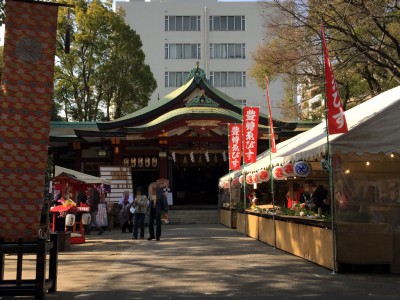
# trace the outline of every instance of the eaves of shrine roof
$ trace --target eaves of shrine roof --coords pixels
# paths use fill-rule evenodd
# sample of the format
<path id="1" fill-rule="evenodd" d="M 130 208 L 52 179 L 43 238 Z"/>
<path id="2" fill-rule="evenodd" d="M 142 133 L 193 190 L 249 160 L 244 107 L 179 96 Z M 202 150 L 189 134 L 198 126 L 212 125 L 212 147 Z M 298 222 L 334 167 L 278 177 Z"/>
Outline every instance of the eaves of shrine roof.
<path id="1" fill-rule="evenodd" d="M 206 94 L 215 94 L 210 96 L 212 96 L 213 100 L 224 104 L 223 106 L 232 111 L 240 115 L 242 109 L 240 106 L 236 105 L 234 100 L 228 96 L 220 92 L 216 89 L 205 83 L 205 80 L 201 80 L 198 84 L 195 78 L 191 78 L 187 83 L 158 101 L 150 104 L 145 107 L 125 116 L 109 122 L 98 122 L 97 124 L 100 130 L 105 130 L 114 128 L 127 126 L 129 123 L 136 122 L 144 122 L 149 120 L 158 118 L 162 113 L 170 110 L 180 101 L 193 92 L 197 86 L 201 89 L 204 89 Z M 215 99 L 215 95 L 218 99 Z"/>
<path id="2" fill-rule="evenodd" d="M 229 110 L 221 108 L 209 107 L 184 107 L 173 110 L 145 124 L 139 126 L 131 127 L 126 127 L 125 130 L 128 133 L 138 132 L 142 132 L 154 129 L 161 127 L 166 123 L 170 122 L 174 122 L 183 120 L 206 119 L 215 119 L 224 120 L 227 124 L 228 122 L 235 123 L 239 123 L 243 120 L 241 115 Z M 260 126 L 263 130 L 265 126 L 261 125 Z"/>
<path id="3" fill-rule="evenodd" d="M 97 123 L 93 121 L 85 122 L 75 122 L 55 121 L 51 121 L 50 126 L 50 141 L 53 142 L 61 141 L 68 142 L 81 141 L 79 140 L 83 140 L 75 134 L 75 130 L 94 131 L 98 131 Z"/>
<path id="4" fill-rule="evenodd" d="M 213 86 L 207 79 L 203 70 L 199 68 L 195 68 L 190 73 L 188 81 L 182 86 L 178 88 L 158 101 L 150 103 L 149 105 L 145 107 L 118 119 L 106 122 L 98 122 L 97 124 L 100 131 L 116 129 L 129 126 L 136 127 L 148 123 L 152 120 L 158 119 L 161 115 L 174 110 L 179 104 L 179 102 L 183 101 L 197 89 L 201 90 L 208 97 L 221 108 L 224 108 L 240 115 L 242 114 L 242 106 L 237 104 L 237 101 L 232 98 Z M 297 126 L 296 125 L 278 120 L 274 120 L 274 127 L 293 129 Z M 268 125 L 268 117 L 265 113 L 260 113 L 260 124 Z"/>

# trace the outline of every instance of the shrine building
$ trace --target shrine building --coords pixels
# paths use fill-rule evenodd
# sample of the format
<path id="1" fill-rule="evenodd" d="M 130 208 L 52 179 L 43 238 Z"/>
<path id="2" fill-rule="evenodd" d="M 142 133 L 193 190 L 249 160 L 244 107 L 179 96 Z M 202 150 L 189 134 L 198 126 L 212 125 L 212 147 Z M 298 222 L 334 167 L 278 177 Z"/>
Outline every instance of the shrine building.
<path id="1" fill-rule="evenodd" d="M 228 123 L 242 123 L 242 107 L 232 98 L 213 87 L 207 79 L 203 70 L 198 67 L 192 70 L 185 84 L 158 101 L 123 117 L 107 122 L 52 122 L 50 136 L 50 153 L 53 157 L 53 164 L 96 176 L 103 176 L 101 167 L 110 166 L 124 167 L 130 174 L 132 193 L 135 188 L 141 186 L 146 192 L 149 185 L 159 179 L 168 179 L 173 198 L 173 205 L 218 205 L 218 179 L 228 172 Z M 278 143 L 312 127 L 315 123 L 299 122 L 286 122 L 273 120 L 275 136 Z M 268 119 L 267 112 L 261 112 L 259 121 L 258 154 L 268 149 Z M 127 188 L 123 186 L 114 186 L 113 190 L 119 195 Z"/>

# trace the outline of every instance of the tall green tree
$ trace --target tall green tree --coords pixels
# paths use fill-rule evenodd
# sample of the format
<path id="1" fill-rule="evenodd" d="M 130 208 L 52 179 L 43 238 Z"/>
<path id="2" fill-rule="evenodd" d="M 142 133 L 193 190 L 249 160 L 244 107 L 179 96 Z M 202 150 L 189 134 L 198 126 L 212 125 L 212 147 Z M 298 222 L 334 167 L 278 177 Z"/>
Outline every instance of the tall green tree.
<path id="1" fill-rule="evenodd" d="M 55 76 L 55 101 L 62 106 L 64 113 L 63 117 L 67 120 L 83 121 L 106 120 L 119 117 L 145 106 L 157 85 L 148 65 L 144 63 L 145 56 L 141 48 L 142 44 L 138 35 L 124 23 L 122 12 L 116 13 L 111 10 L 112 1 L 91 0 L 93 1 L 78 0 L 74 2 L 75 7 L 71 9 L 61 8 L 59 21 L 58 42 Z M 70 46 L 69 53 L 64 52 L 68 47 L 68 35 L 69 31 Z"/>
<path id="2" fill-rule="evenodd" d="M 274 0 L 273 3 L 266 3 L 267 11 L 272 12 L 266 20 L 266 24 L 268 39 L 254 54 L 254 63 L 251 74 L 263 85 L 263 75 L 267 74 L 272 78 L 276 76 L 284 76 L 291 85 L 300 85 L 306 98 L 311 98 L 318 94 L 324 93 L 323 69 L 320 30 L 322 24 L 325 29 L 329 52 L 335 75 L 345 107 L 349 105 L 354 105 L 368 98 L 400 84 L 400 0 L 372 0 L 368 1 L 358 0 L 349 1 L 345 0 Z"/>
<path id="3" fill-rule="evenodd" d="M 108 60 L 100 67 L 100 71 L 96 75 L 96 85 L 106 103 L 107 110 L 106 119 L 117 118 L 145 106 L 148 102 L 149 97 L 156 87 L 156 82 L 151 71 L 149 66 L 144 63 L 145 57 L 144 53 L 141 49 L 142 43 L 139 36 L 124 22 L 122 18 L 115 18 L 113 25 L 113 30 L 109 37 L 112 47 L 109 48 L 107 54 Z M 110 107 L 113 107 L 113 113 L 111 116 Z"/>

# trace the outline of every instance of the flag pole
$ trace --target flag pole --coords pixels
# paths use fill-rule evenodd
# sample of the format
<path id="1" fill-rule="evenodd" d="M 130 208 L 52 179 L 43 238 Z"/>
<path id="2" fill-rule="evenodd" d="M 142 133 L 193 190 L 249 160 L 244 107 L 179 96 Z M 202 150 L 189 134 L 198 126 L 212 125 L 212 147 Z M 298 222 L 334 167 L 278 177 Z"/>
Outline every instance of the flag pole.
<path id="1" fill-rule="evenodd" d="M 247 207 L 246 199 L 247 179 L 246 181 L 247 174 L 245 173 L 242 173 L 243 177 L 244 175 L 243 182 L 243 205 L 244 225 L 244 235 L 247 236 L 247 216 L 246 205 Z M 241 167 L 242 172 L 245 170 L 243 169 L 244 163 L 244 149 L 245 145 L 244 136 L 244 131 L 243 112 L 243 106 L 242 108 L 242 124 L 241 122 L 242 130 L 241 132 L 242 136 L 242 140 L 241 138 L 242 146 L 241 144 L 242 148 Z"/>
<path id="2" fill-rule="evenodd" d="M 229 210 L 230 216 L 232 213 L 232 200 L 231 191 L 232 193 L 231 187 L 230 175 L 231 172 L 230 167 L 230 156 L 228 159 L 228 170 L 229 178 L 228 180 L 230 181 L 229 184 Z M 230 144 L 230 124 L 229 122 L 227 123 L 228 135 L 227 133 L 228 139 L 228 157 L 230 153 L 230 148 L 229 150 Z"/>
<path id="3" fill-rule="evenodd" d="M 276 228 L 275 215 L 276 213 L 275 206 L 274 187 L 272 169 L 272 155 L 271 146 L 271 142 L 269 142 L 270 151 L 269 152 L 270 160 L 270 164 L 269 168 L 271 185 L 271 191 L 273 210 L 273 216 L 272 214 L 274 233 L 274 248 L 276 248 Z"/>
<path id="4" fill-rule="evenodd" d="M 243 176 L 243 164 L 242 160 L 243 144 L 243 129 L 242 131 L 243 124 L 238 124 L 236 123 L 232 124 L 228 123 L 228 133 L 229 163 L 229 178 L 231 179 L 235 172 L 239 170 L 241 175 Z M 246 182 L 243 182 L 243 198 L 244 196 L 243 203 L 243 213 L 245 216 L 245 209 L 247 204 L 246 201 Z M 233 146 L 237 146 L 239 150 L 240 155 L 233 157 L 233 151 L 236 147 Z M 232 203 L 231 188 L 230 186 L 230 204 Z M 237 140 L 233 143 L 233 138 L 237 135 Z M 242 221 L 238 224 L 241 226 L 243 225 Z M 234 128 L 236 124 L 237 128 Z M 231 164 L 233 160 L 234 164 Z M 243 233 L 246 233 L 245 229 Z M 240 194 L 239 199 L 240 201 Z M 236 160 L 239 159 L 239 161 Z M 232 182 L 232 180 L 229 181 Z"/>
<path id="5" fill-rule="evenodd" d="M 271 126 L 273 126 L 272 118 L 272 114 L 270 102 L 269 91 L 269 83 L 268 76 L 265 76 L 266 90 L 266 95 L 268 111 L 269 124 L 268 128 L 269 142 L 269 157 L 270 161 L 269 168 L 270 177 L 271 185 L 270 183 L 273 209 L 272 219 L 273 221 L 274 243 L 274 248 L 276 248 L 276 231 L 275 212 L 275 206 L 274 187 L 272 169 L 272 149 L 275 149 L 275 142 L 272 143 L 271 140 L 272 140 L 273 128 L 271 130 Z"/>
<path id="6" fill-rule="evenodd" d="M 328 110 L 326 106 L 326 95 L 325 98 L 324 104 L 325 108 L 325 112 L 326 134 L 326 157 L 328 164 L 329 188 L 331 193 L 330 194 L 330 198 L 331 204 L 330 202 L 331 212 L 331 217 L 332 239 L 332 274 L 335 274 L 336 270 L 335 263 L 336 265 L 336 240 L 335 236 L 334 209 L 334 189 L 333 178 L 332 161 L 330 151 L 330 144 L 328 124 L 328 118 L 327 114 Z"/>
<path id="7" fill-rule="evenodd" d="M 245 107 L 242 111 L 242 126 L 243 140 L 242 138 L 243 144 L 243 163 L 251 164 L 257 162 L 257 150 L 258 136 L 259 114 L 260 110 L 259 107 Z M 244 200 L 245 208 L 247 208 L 246 203 L 246 196 L 244 195 L 245 199 Z M 247 181 L 246 179 L 245 184 L 246 188 Z"/>
<path id="8" fill-rule="evenodd" d="M 326 157 L 328 164 L 329 187 L 330 191 L 330 195 L 331 221 L 332 243 L 332 274 L 336 274 L 336 245 L 335 224 L 335 220 L 334 222 L 335 217 L 334 208 L 335 210 L 334 201 L 335 203 L 334 194 L 333 173 L 332 166 L 332 162 L 330 150 L 329 128 L 328 119 L 327 97 L 326 78 L 325 70 L 326 66 L 325 59 L 325 53 L 323 48 L 323 69 L 324 70 L 323 74 L 325 94 L 324 109 L 326 128 Z M 323 25 L 321 25 L 321 43 L 322 47 L 324 47 L 325 40 L 324 31 Z"/>

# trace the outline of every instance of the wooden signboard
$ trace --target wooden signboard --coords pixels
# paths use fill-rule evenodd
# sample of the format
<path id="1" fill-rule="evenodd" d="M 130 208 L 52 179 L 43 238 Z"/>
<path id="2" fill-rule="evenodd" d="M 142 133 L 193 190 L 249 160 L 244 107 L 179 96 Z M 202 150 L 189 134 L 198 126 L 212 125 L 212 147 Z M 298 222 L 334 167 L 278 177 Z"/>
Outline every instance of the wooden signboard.
<path id="1" fill-rule="evenodd" d="M 100 166 L 100 173 L 101 177 L 111 182 L 111 191 L 109 195 L 110 203 L 118 203 L 118 202 L 122 196 L 124 191 L 129 191 L 131 195 L 133 192 L 133 187 L 132 174 L 131 167 L 119 166 Z"/>
<path id="2" fill-rule="evenodd" d="M 98 204 L 98 212 L 96 217 L 98 226 L 103 227 L 108 227 L 108 223 L 107 208 L 107 203 L 103 202 L 102 202 Z"/>

